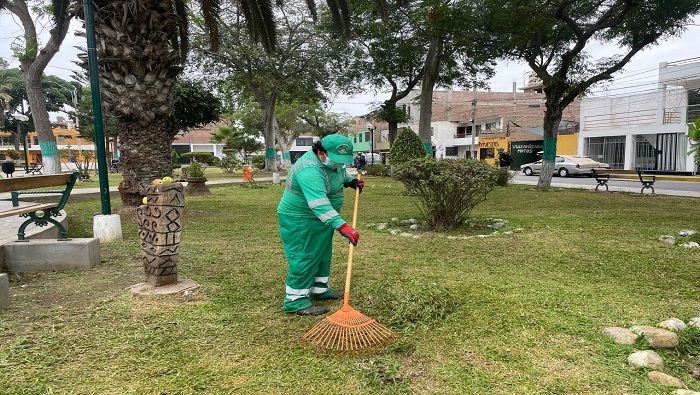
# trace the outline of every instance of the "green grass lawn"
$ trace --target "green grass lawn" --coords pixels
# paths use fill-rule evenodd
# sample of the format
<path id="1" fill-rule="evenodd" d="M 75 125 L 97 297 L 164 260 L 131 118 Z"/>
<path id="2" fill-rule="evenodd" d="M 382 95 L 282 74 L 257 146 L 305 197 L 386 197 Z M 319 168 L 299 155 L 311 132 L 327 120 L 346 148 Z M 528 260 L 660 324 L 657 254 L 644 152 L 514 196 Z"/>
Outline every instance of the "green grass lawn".
<path id="1" fill-rule="evenodd" d="M 275 210 L 284 186 L 266 185 L 262 188 L 212 187 L 213 196 L 187 197 L 178 275 L 192 279 L 202 286 L 191 296 L 134 297 L 124 289 L 143 280 L 136 221 L 123 218 L 124 242 L 102 245 L 102 264 L 88 271 L 11 275 L 11 308 L 0 311 L 0 394 L 288 394 L 293 393 L 358 394 L 669 394 L 671 389 L 648 383 L 645 372 L 628 369 L 625 359 L 636 347 L 616 345 L 599 333 L 606 326 L 654 325 L 673 316 L 685 321 L 700 315 L 700 252 L 657 242 L 659 236 L 698 226 L 696 210 L 700 201 L 692 198 L 571 190 L 537 191 L 530 187 L 512 186 L 497 189 L 471 214 L 478 219 L 501 218 L 509 221 L 508 229 L 524 228 L 523 232 L 480 239 L 458 240 L 434 237 L 410 239 L 365 227 L 367 223 L 388 222 L 392 217 L 421 219 L 413 197 L 403 195 L 401 185 L 386 178 L 367 178 L 359 209 L 360 242 L 354 256 L 352 306 L 398 332 L 402 337 L 379 355 L 347 358 L 323 357 L 301 347 L 300 336 L 322 318 L 285 315 L 281 309 L 286 271 Z M 687 373 L 686 364 L 698 364 L 698 336 L 684 336 L 684 350 L 662 353 L 670 372 L 683 380 L 691 390 L 700 391 L 700 384 Z M 93 215 L 101 213 L 98 198 L 84 201 L 69 201 L 67 207 L 71 237 L 88 237 L 91 232 Z M 344 282 L 348 247 L 343 238 L 336 237 L 331 283 L 340 291 Z M 350 222 L 353 195 L 347 191 L 343 215 Z M 332 313 L 341 306 L 342 301 L 324 302 Z"/>

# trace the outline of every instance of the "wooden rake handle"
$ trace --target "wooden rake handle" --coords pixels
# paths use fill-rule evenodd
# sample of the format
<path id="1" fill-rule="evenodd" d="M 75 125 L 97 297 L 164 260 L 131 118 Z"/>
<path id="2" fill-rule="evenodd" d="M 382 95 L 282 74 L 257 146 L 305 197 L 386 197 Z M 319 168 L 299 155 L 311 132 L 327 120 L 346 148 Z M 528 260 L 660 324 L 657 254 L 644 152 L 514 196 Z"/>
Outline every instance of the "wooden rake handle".
<path id="1" fill-rule="evenodd" d="M 354 249 L 355 246 L 351 243 L 349 243 L 348 264 L 347 271 L 344 294 L 344 304 L 342 308 L 349 307 L 349 301 L 351 280 Z M 359 186 L 355 188 L 355 198 L 353 207 L 352 226 L 354 228 L 356 228 L 357 224 L 358 202 L 359 203 L 360 190 Z M 360 180 L 361 176 L 359 169 L 358 172 L 357 179 Z"/>

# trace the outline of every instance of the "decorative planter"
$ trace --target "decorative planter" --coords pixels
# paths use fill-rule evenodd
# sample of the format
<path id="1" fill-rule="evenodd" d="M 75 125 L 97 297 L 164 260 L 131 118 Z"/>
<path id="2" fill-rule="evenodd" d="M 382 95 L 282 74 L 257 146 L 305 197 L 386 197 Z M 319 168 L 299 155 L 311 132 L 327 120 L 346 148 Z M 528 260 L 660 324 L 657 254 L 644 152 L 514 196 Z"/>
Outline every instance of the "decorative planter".
<path id="1" fill-rule="evenodd" d="M 187 186 L 185 189 L 185 193 L 192 195 L 206 195 L 211 193 L 206 185 L 207 177 L 189 177 L 184 180 L 187 182 Z"/>
<path id="2" fill-rule="evenodd" d="M 146 193 L 146 204 L 140 205 L 136 210 L 145 274 L 147 283 L 155 287 L 165 286 L 177 283 L 177 264 L 179 260 L 179 247 L 182 229 L 181 221 L 184 208 L 184 202 L 183 187 L 181 183 L 167 183 L 148 186 Z"/>

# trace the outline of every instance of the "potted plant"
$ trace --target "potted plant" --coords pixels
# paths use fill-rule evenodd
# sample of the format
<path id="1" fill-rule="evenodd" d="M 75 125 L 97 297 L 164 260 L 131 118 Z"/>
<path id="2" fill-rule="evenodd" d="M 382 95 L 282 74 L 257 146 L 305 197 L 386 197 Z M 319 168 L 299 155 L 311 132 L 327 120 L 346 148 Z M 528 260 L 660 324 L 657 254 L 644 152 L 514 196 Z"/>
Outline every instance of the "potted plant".
<path id="1" fill-rule="evenodd" d="M 205 183 L 206 183 L 207 179 L 204 175 L 204 168 L 199 162 L 193 161 L 187 169 L 187 176 L 184 180 L 188 183 L 185 191 L 190 194 L 195 194 L 199 195 L 211 193 Z"/>

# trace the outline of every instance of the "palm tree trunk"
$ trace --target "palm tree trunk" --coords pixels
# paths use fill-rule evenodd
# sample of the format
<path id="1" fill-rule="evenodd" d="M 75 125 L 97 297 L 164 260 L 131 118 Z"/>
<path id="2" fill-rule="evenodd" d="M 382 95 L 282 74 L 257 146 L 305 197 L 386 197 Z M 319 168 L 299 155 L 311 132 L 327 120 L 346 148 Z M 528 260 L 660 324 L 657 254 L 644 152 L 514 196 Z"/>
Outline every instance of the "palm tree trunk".
<path id="1" fill-rule="evenodd" d="M 145 189 L 153 179 L 172 175 L 172 166 L 170 158 L 170 151 L 174 134 L 174 117 L 170 116 L 169 118 L 157 118 L 148 124 L 141 120 L 129 121 L 121 119 L 119 123 L 119 131 L 121 146 L 120 166 L 124 180 L 118 185 L 123 206 L 140 206 Z"/>

